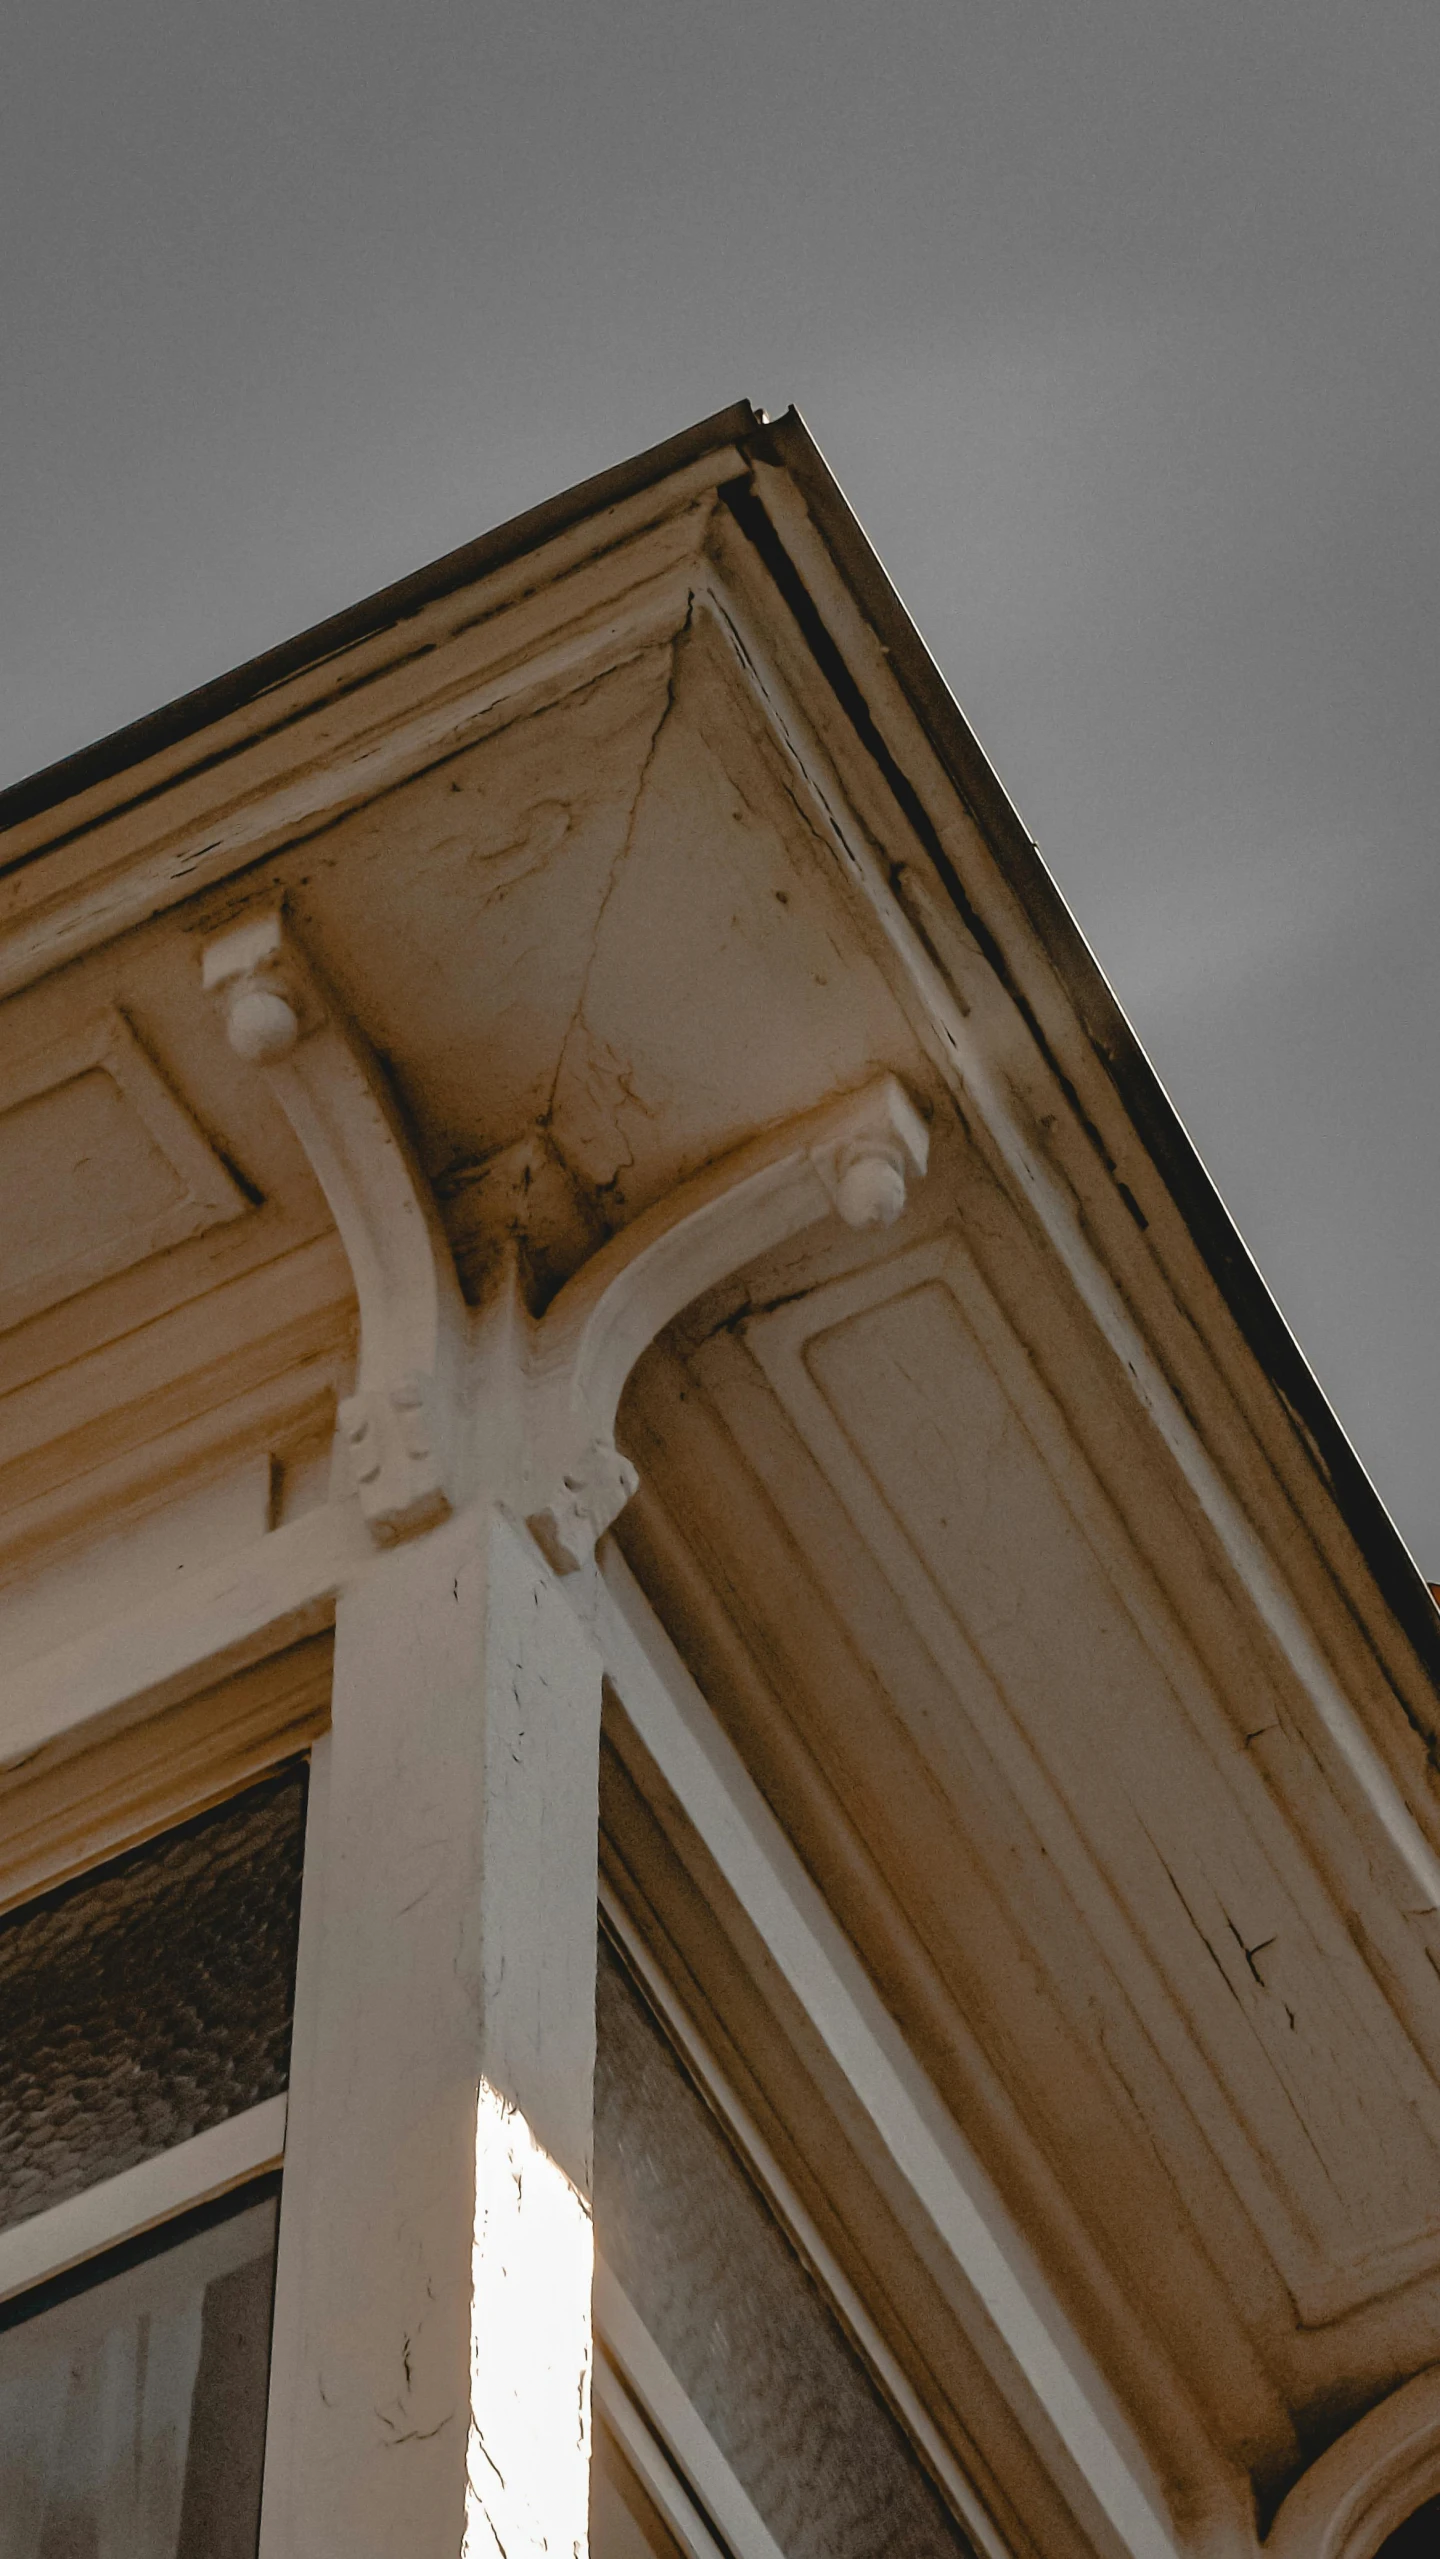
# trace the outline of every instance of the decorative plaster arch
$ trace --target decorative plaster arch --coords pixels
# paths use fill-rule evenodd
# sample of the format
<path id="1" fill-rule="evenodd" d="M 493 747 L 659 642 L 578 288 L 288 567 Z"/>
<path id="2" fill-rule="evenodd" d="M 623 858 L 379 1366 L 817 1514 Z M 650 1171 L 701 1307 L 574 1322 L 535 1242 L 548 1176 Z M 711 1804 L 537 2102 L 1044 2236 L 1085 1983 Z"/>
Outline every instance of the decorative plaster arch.
<path id="1" fill-rule="evenodd" d="M 1265 2544 L 1265 2559 L 1374 2559 L 1388 2535 L 1440 2489 L 1440 2368 L 1439 2364 L 1415 2377 L 1359 2420 L 1311 2466 L 1282 2504 Z"/>

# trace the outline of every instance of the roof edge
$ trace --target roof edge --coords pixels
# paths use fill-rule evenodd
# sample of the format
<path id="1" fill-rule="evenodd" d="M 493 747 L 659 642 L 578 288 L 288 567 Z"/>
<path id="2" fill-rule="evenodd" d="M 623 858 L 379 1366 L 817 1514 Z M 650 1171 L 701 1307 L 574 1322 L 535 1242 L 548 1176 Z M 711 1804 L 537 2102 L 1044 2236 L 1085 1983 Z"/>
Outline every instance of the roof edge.
<path id="1" fill-rule="evenodd" d="M 1328 1400 L 1038 848 L 892 583 L 797 408 L 770 423 L 758 421 L 749 442 L 792 478 L 839 574 L 875 633 L 942 766 L 963 798 L 1074 1006 L 1078 1021 L 1252 1355 L 1279 1397 L 1310 1464 L 1337 1506 L 1382 1597 L 1432 1680 L 1440 1684 L 1440 1616 L 1429 1586 Z M 1436 1733 L 1420 1730 L 1428 1750 L 1435 1751 Z"/>
<path id="2" fill-rule="evenodd" d="M 244 708 L 278 685 L 413 615 L 445 594 L 465 586 L 595 515 L 715 452 L 765 429 L 766 413 L 741 400 L 622 463 L 574 485 L 229 671 L 0 790 L 0 834 L 38 817 Z"/>
<path id="3" fill-rule="evenodd" d="M 969 810 L 1064 987 L 1083 1031 L 1253 1357 L 1279 1398 L 1309 1462 L 1338 1509 L 1383 1598 L 1430 1677 L 1440 1685 L 1440 1615 L 1424 1578 L 1317 1380 L 1039 851 L 796 407 L 774 420 L 743 400 L 601 473 L 589 477 L 192 691 L 0 791 L 0 833 L 36 818 L 242 709 L 278 685 L 377 634 L 608 508 L 729 446 L 778 465 L 793 481 L 838 572 L 877 638 L 938 759 Z M 963 907 L 959 882 L 941 866 L 946 891 Z"/>

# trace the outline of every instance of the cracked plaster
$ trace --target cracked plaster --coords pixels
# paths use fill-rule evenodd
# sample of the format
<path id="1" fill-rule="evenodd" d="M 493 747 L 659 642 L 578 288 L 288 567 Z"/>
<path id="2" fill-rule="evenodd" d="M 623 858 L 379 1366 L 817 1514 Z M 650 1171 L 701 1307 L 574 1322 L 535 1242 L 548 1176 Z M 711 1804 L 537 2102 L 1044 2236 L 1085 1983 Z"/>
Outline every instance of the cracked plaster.
<path id="1" fill-rule="evenodd" d="M 888 1065 L 924 1077 L 912 1033 L 862 940 L 839 880 L 756 734 L 757 716 L 712 632 L 701 623 L 391 794 L 275 868 L 302 937 L 309 935 L 413 1108 L 423 1162 L 443 1197 L 465 1199 L 463 1249 L 480 1264 L 489 1199 L 506 1233 L 532 1218 L 536 1265 L 560 1273 L 592 1218 L 614 1228 L 716 1153 Z M 486 1167 L 538 1141 L 561 1182 L 484 1181 Z"/>

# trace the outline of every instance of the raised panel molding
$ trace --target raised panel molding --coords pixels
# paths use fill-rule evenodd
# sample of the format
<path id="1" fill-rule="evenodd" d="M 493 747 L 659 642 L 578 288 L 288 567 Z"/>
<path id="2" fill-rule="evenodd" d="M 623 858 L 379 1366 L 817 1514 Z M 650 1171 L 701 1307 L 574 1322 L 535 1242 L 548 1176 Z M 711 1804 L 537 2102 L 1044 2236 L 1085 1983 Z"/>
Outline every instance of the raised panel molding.
<path id="1" fill-rule="evenodd" d="M 1301 2325 L 1320 2327 L 1440 2265 L 1440 2091 L 1238 1738 L 1235 1719 L 1214 1689 L 1036 1369 L 962 1245 L 944 1235 L 751 1319 L 742 1337 L 884 1573 L 900 1605 L 1083 1913 L 1096 1957 L 1122 1984 L 1179 2100 L 1203 2133 L 1289 2290 Z M 843 1618 L 853 1616 L 852 1594 L 837 1584 L 831 1595 Z M 1136 2087 L 1133 2102 L 1153 2116 L 1154 2092 Z"/>
<path id="2" fill-rule="evenodd" d="M 0 1331 L 7 1330 L 154 1255 L 244 1213 L 250 1204 L 183 1104 L 170 1089 L 119 1011 L 111 1010 L 0 1072 L 0 1193 L 6 1208 L 0 1235 Z"/>

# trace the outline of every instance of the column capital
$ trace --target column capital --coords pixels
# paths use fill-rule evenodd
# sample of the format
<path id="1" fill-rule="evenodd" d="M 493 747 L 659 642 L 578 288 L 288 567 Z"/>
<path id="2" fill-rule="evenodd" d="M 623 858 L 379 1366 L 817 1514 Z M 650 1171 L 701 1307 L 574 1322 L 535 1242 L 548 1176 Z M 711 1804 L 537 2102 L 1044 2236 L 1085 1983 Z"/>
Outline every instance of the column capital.
<path id="1" fill-rule="evenodd" d="M 363 1513 L 380 1544 L 432 1527 L 477 1486 L 524 1517 L 551 1565 L 562 1574 L 581 1569 L 638 1484 L 635 1469 L 614 1444 L 618 1403 L 633 1365 L 682 1308 L 751 1260 L 833 1214 L 856 1229 L 893 1223 L 927 1161 L 928 1130 L 902 1084 L 888 1073 L 720 1156 L 644 1211 L 583 1264 L 540 1320 L 496 1321 L 494 1305 L 469 1319 L 438 1212 L 377 1061 L 274 904 L 256 908 L 205 946 L 203 983 L 223 1008 L 231 1049 L 268 1079 L 324 1190 L 352 1266 L 361 1315 L 357 1391 L 340 1405 L 338 1425 Z M 515 1289 L 511 1272 L 496 1295 Z"/>

